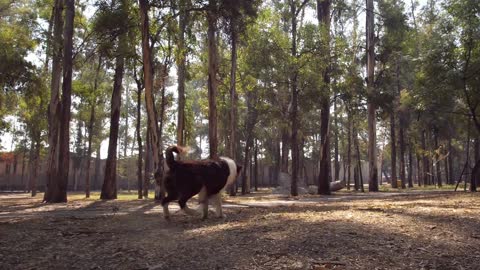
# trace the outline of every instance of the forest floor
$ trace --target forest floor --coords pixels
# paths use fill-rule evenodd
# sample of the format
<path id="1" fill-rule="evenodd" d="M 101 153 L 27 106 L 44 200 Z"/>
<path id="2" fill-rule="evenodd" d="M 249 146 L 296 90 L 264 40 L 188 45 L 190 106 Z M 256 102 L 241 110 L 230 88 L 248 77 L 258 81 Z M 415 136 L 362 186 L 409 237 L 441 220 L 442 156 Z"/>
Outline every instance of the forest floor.
<path id="1" fill-rule="evenodd" d="M 152 200 L 135 200 L 133 195 L 121 195 L 118 201 L 104 201 L 93 199 L 83 199 L 81 194 L 69 195 L 69 202 L 65 204 L 41 204 L 42 193 L 33 199 L 26 194 L 0 194 L 0 269 L 480 269 L 480 194 L 431 190 L 427 191 L 360 193 L 342 191 L 330 196 L 306 195 L 295 198 L 270 194 L 267 189 L 247 196 L 224 197 L 224 211 L 228 216 L 224 219 L 212 217 L 204 222 L 198 217 L 175 213 L 169 222 L 163 219 L 161 206 Z M 179 208 L 171 204 L 172 213 Z"/>

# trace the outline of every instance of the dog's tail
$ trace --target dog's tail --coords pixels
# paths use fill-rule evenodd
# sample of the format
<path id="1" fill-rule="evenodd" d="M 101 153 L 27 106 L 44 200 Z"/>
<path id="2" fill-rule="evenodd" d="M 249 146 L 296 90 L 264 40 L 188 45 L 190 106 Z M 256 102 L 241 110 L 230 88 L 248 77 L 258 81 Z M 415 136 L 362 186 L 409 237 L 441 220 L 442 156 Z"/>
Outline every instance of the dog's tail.
<path id="1" fill-rule="evenodd" d="M 175 167 L 177 163 L 173 154 L 173 152 L 179 154 L 183 153 L 187 151 L 186 148 L 185 148 L 175 145 L 168 147 L 165 153 L 166 157 L 166 163 L 170 170 L 173 170 Z"/>

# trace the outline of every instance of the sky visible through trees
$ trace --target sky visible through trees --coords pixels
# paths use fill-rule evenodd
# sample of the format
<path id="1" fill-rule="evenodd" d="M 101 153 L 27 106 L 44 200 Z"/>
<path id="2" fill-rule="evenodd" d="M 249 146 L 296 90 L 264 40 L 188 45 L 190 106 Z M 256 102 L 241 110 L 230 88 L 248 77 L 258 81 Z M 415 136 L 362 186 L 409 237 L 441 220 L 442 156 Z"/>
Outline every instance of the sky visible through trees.
<path id="1" fill-rule="evenodd" d="M 38 66 L 42 65 L 41 64 L 41 59 L 44 52 L 38 50 L 29 53 L 26 57 L 27 60 L 33 63 Z M 13 137 L 12 133 L 8 132 L 3 134 L 3 138 L 1 142 L 3 149 L 11 150 L 14 146 Z M 312 9 L 305 11 L 305 22 L 316 24 L 315 11 Z M 88 1 L 93 4 L 88 6 L 87 7 L 84 14 L 85 18 L 90 18 L 94 15 L 95 11 L 95 7 L 93 5 L 94 1 Z M 108 140 L 103 140 L 100 152 L 101 158 L 106 158 L 107 154 L 107 150 Z M 173 84 L 167 87 L 167 91 L 173 94 L 174 98 L 177 98 L 177 83 L 171 83 Z M 365 13 L 363 9 L 360 9 L 360 13 L 358 15 L 359 21 L 365 21 Z M 420 0 L 415 2 L 418 7 L 425 6 L 428 0 Z M 177 76 L 176 66 L 172 66 L 170 73 L 170 76 Z M 38 22 L 44 29 L 48 27 L 44 20 L 38 20 Z M 346 29 L 350 31 L 352 27 L 352 23 L 346 25 Z M 411 8 L 412 2 L 407 1 L 406 4 L 407 8 Z M 10 123 L 11 121 L 13 123 L 19 120 L 12 118 L 8 118 Z M 364 29 L 364 25 L 361 23 L 359 30 Z M 416 9 L 417 17 L 420 12 L 419 8 Z M 131 133 L 130 135 L 132 136 L 134 132 L 132 129 Z M 134 87 L 133 82 L 130 87 Z M 206 153 L 203 157 L 207 157 Z M 174 81 L 174 78 L 171 79 Z"/>
<path id="2" fill-rule="evenodd" d="M 480 254 L 480 211 L 477 189 L 480 184 L 480 0 L 6 0 L 0 2 L 0 269 L 398 269 L 478 269 Z M 232 158 L 242 169 L 234 184 L 212 195 L 228 168 L 221 160 L 225 156 Z M 176 144 L 187 150 L 175 155 L 177 165 L 166 166 L 165 151 Z M 177 196 L 181 201 L 171 204 L 172 215 L 167 215 L 166 201 Z M 208 200 L 213 206 L 216 215 L 208 215 Z M 195 175 L 190 179 L 175 179 L 179 175 Z M 189 192 L 197 188 L 198 196 Z"/>

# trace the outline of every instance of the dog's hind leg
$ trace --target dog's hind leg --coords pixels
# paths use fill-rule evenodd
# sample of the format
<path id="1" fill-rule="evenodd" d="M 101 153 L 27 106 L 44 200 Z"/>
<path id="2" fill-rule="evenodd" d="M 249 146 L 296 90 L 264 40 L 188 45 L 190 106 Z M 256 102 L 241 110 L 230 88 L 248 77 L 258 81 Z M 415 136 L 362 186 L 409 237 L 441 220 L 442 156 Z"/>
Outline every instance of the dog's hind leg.
<path id="1" fill-rule="evenodd" d="M 212 197 L 215 208 L 216 216 L 220 218 L 221 218 L 225 217 L 223 213 L 222 212 L 222 200 L 221 195 L 222 194 L 218 193 L 212 196 Z"/>

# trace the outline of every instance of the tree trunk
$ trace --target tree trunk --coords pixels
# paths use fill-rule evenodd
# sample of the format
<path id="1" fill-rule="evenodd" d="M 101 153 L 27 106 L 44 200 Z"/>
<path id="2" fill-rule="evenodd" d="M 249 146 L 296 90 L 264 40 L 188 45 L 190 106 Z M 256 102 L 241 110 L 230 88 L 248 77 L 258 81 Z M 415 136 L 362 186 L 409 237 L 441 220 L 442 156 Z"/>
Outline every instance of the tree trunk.
<path id="1" fill-rule="evenodd" d="M 96 150 L 95 167 L 94 175 L 93 188 L 96 189 L 99 187 L 99 179 L 101 163 L 100 150 L 100 145 L 98 145 L 98 147 Z"/>
<path id="2" fill-rule="evenodd" d="M 444 161 L 445 175 L 445 182 L 447 185 L 450 184 L 449 177 L 449 171 L 448 158 L 450 155 L 447 149 L 447 155 L 445 159 L 444 157 Z"/>
<path id="3" fill-rule="evenodd" d="M 50 58 L 52 56 L 51 53 L 52 48 L 51 47 L 53 40 L 52 35 L 55 17 L 56 6 L 56 2 L 54 2 L 54 3 L 50 17 L 48 21 L 48 26 L 46 42 L 45 55 L 44 71 L 45 75 L 48 73 Z"/>
<path id="4" fill-rule="evenodd" d="M 21 151 L 23 152 L 22 157 L 22 165 L 21 182 L 23 187 L 24 185 L 24 192 L 25 190 L 25 193 L 28 188 L 27 189 L 27 185 L 25 185 L 24 177 L 25 177 L 26 158 L 26 152 L 25 148 Z"/>
<path id="5" fill-rule="evenodd" d="M 369 191 L 375 192 L 378 191 L 378 175 L 376 151 L 376 105 L 372 99 L 375 95 L 374 76 L 375 57 L 374 46 L 374 9 L 373 0 L 367 0 L 366 9 L 366 37 L 367 59 L 367 89 L 368 103 L 367 107 L 368 121 L 368 136 L 369 140 L 368 147 L 369 169 Z"/>
<path id="6" fill-rule="evenodd" d="M 397 158 L 396 147 L 396 143 L 395 122 L 395 116 L 393 110 L 390 115 L 390 132 L 391 138 L 390 142 L 391 146 L 391 184 L 392 188 L 398 188 L 397 181 L 396 156 Z"/>
<path id="7" fill-rule="evenodd" d="M 417 182 L 418 186 L 422 186 L 423 173 L 423 169 L 421 167 L 421 158 L 419 153 L 417 152 L 416 156 L 417 164 Z"/>
<path id="8" fill-rule="evenodd" d="M 229 154 L 232 159 L 236 158 L 237 137 L 236 139 L 237 120 L 236 118 L 237 112 L 237 105 L 236 82 L 237 56 L 237 34 L 232 25 L 231 34 L 231 64 L 230 87 L 230 137 Z M 235 185 L 232 185 L 229 192 L 231 196 L 235 196 L 236 192 Z"/>
<path id="9" fill-rule="evenodd" d="M 442 187 L 441 168 L 441 164 L 439 159 L 440 157 L 439 153 L 438 136 L 438 131 L 436 127 L 434 129 L 434 134 L 435 152 L 435 156 L 436 162 L 435 160 L 436 173 L 437 183 L 438 187 Z"/>
<path id="10" fill-rule="evenodd" d="M 186 0 L 180 0 L 179 23 L 178 49 L 179 53 L 178 52 L 177 67 L 178 65 L 177 73 L 178 81 L 177 79 L 178 87 L 178 107 L 177 130 L 177 145 L 185 145 L 185 93 L 186 71 L 186 51 L 185 38 L 187 22 Z"/>
<path id="11" fill-rule="evenodd" d="M 138 80 L 136 74 L 135 70 L 135 78 L 137 86 L 137 105 L 136 110 L 137 114 L 136 125 L 136 133 L 138 149 L 137 168 L 137 175 L 138 195 L 138 199 L 143 199 L 143 185 L 144 181 L 142 172 L 143 168 L 143 148 L 142 144 L 141 125 L 141 94 L 143 86 L 142 86 L 140 81 Z"/>
<path id="12" fill-rule="evenodd" d="M 413 156 L 412 151 L 413 151 L 411 143 L 409 143 L 408 146 L 408 187 L 411 188 L 413 187 L 413 171 L 414 173 L 413 166 Z"/>
<path id="13" fill-rule="evenodd" d="M 143 67 L 144 72 L 145 102 L 147 110 L 147 118 L 148 126 L 150 129 L 151 144 L 155 170 L 155 174 L 154 174 L 156 183 L 155 196 L 155 200 L 161 200 L 165 197 L 165 193 L 163 177 L 163 155 L 161 145 L 161 139 L 156 110 L 154 103 L 153 88 L 153 68 L 152 49 L 150 45 L 150 37 L 149 26 L 150 28 L 148 12 L 150 5 L 148 0 L 139 0 L 140 8 L 142 43 Z"/>
<path id="14" fill-rule="evenodd" d="M 150 128 L 147 127 L 147 132 L 145 146 L 145 155 L 144 176 L 144 189 L 143 194 L 144 198 L 148 198 L 148 190 L 150 182 L 152 167 L 151 169 L 152 157 L 152 150 L 151 141 Z"/>
<path id="15" fill-rule="evenodd" d="M 466 154 L 465 164 L 461 174 L 455 188 L 455 192 L 464 174 L 468 175 L 470 167 L 470 153 L 471 131 L 470 118 L 468 122 L 467 133 L 467 138 L 465 150 Z M 465 181 L 464 189 L 466 192 L 467 182 L 467 176 L 464 177 Z"/>
<path id="16" fill-rule="evenodd" d="M 405 190 L 407 183 L 406 174 L 405 151 L 404 132 L 404 123 L 403 116 L 402 113 L 399 117 L 399 123 L 400 121 L 399 128 L 399 136 L 400 156 L 400 168 L 401 188 Z"/>
<path id="17" fill-rule="evenodd" d="M 91 105 L 90 116 L 88 127 L 88 138 L 87 161 L 86 160 L 87 165 L 86 169 L 85 188 L 86 198 L 90 198 L 90 174 L 91 158 L 92 148 L 93 132 L 95 117 L 95 109 L 97 101 L 97 100 L 96 96 L 93 100 Z M 98 79 L 101 67 L 102 67 L 102 57 L 100 56 L 98 60 L 98 65 L 96 71 L 94 82 L 94 87 L 93 91 L 95 94 L 98 88 Z"/>
<path id="18" fill-rule="evenodd" d="M 359 179 L 358 170 L 359 172 L 358 164 L 356 165 L 354 165 L 354 190 L 357 191 L 359 190 L 360 183 Z"/>
<path id="19" fill-rule="evenodd" d="M 124 104 L 125 112 L 125 127 L 124 138 L 123 159 L 123 166 L 126 172 L 127 166 L 127 158 L 128 142 L 128 138 L 129 122 L 128 124 L 129 116 L 129 94 L 130 96 L 129 89 L 129 83 L 126 79 L 125 88 L 125 106 Z M 127 190 L 129 194 L 130 192 L 130 184 L 128 174 L 127 172 L 125 175 L 126 185 L 127 183 Z"/>
<path id="20" fill-rule="evenodd" d="M 209 112 L 208 116 L 209 122 L 209 157 L 213 159 L 218 157 L 217 154 L 218 141 L 217 134 L 217 111 L 216 100 L 218 84 L 217 77 L 218 69 L 217 44 L 216 40 L 217 20 L 217 4 L 216 0 L 209 0 L 209 8 L 207 12 L 208 32 L 207 30 L 208 50 L 208 96 Z"/>
<path id="21" fill-rule="evenodd" d="M 475 140 L 474 147 L 474 156 L 475 164 L 471 172 L 470 185 L 470 191 L 472 192 L 476 192 L 477 190 L 477 185 L 480 181 L 480 145 L 479 138 L 478 136 Z"/>
<path id="22" fill-rule="evenodd" d="M 429 183 L 432 185 L 436 185 L 436 179 L 434 167 L 434 156 L 430 156 L 431 161 L 430 166 L 430 174 Z M 434 144 L 434 139 L 430 133 L 427 133 L 427 147 L 429 150 L 429 152 L 433 154 L 435 152 L 433 148 L 435 147 Z"/>
<path id="23" fill-rule="evenodd" d="M 86 198 L 90 198 L 90 171 L 92 146 L 93 132 L 93 128 L 95 117 L 95 115 L 96 97 L 91 105 L 90 118 L 88 126 L 88 143 L 87 156 L 86 154 L 87 161 L 85 184 L 85 192 Z M 97 82 L 97 77 L 95 80 L 95 88 L 96 90 Z"/>
<path id="24" fill-rule="evenodd" d="M 41 141 L 40 134 L 35 134 L 32 138 L 32 145 L 31 158 L 30 165 L 31 169 L 30 174 L 30 183 L 31 197 L 35 197 L 37 193 L 37 184 L 38 170 L 40 157 L 40 153 Z"/>
<path id="25" fill-rule="evenodd" d="M 475 149 L 474 153 L 474 157 L 476 161 L 477 165 L 480 158 L 480 134 L 479 137 L 476 138 L 475 143 L 474 149 Z M 476 180 L 476 186 L 477 188 L 480 184 L 480 175 L 477 175 Z"/>
<path id="26" fill-rule="evenodd" d="M 352 118 L 350 110 L 348 113 L 347 133 L 347 179 L 347 190 L 350 190 L 351 178 L 351 163 L 352 157 L 351 153 L 352 143 L 352 136 L 351 132 L 352 126 Z"/>
<path id="27" fill-rule="evenodd" d="M 400 160 L 400 164 L 399 172 L 401 183 L 401 188 L 405 190 L 407 181 L 406 176 L 405 151 L 405 139 L 404 135 L 405 123 L 405 116 L 403 111 L 398 111 L 399 125 L 398 129 L 399 131 L 399 140 L 400 156 L 399 154 Z M 401 88 L 400 73 L 400 67 L 399 62 L 401 56 L 398 56 L 396 60 L 396 74 L 397 96 L 396 99 L 399 105 L 401 101 L 400 99 L 402 87 Z M 394 111 L 395 114 L 395 108 Z"/>
<path id="28" fill-rule="evenodd" d="M 321 147 L 320 152 L 321 150 L 320 161 L 320 170 L 318 184 L 318 194 L 330 195 L 330 183 L 329 178 L 330 164 L 329 159 L 330 161 L 329 128 L 329 107 L 328 101 L 324 99 L 322 102 L 321 117 L 321 125 L 320 129 L 321 135 Z"/>
<path id="29" fill-rule="evenodd" d="M 449 173 L 448 175 L 450 183 L 453 184 L 454 184 L 454 178 L 453 161 L 454 160 L 453 158 L 454 150 L 452 146 L 452 141 L 451 137 L 449 137 L 448 144 L 448 148 L 449 156 L 446 158 L 448 159 Z"/>
<path id="30" fill-rule="evenodd" d="M 379 169 L 380 171 L 379 180 L 381 186 L 383 183 L 383 179 L 382 174 L 384 171 L 384 165 L 383 167 L 384 161 L 385 149 L 385 145 L 383 142 L 382 149 L 380 156 L 380 167 Z M 385 143 L 385 140 L 384 141 Z"/>
<path id="31" fill-rule="evenodd" d="M 476 163 L 472 170 L 470 184 L 470 191 L 472 192 L 476 192 L 477 190 L 477 184 L 480 180 L 480 159 L 477 159 Z"/>
<path id="32" fill-rule="evenodd" d="M 72 170 L 73 168 L 73 173 L 72 175 L 73 179 L 72 184 L 73 186 L 70 190 L 73 188 L 73 191 L 76 192 L 78 187 L 77 175 L 78 169 L 77 165 L 75 163 L 79 162 L 79 157 L 74 157 L 74 164 Z M 67 186 L 68 188 L 68 184 L 67 182 Z"/>
<path id="33" fill-rule="evenodd" d="M 329 177 L 331 168 L 330 159 L 330 130 L 329 126 L 330 102 L 330 71 L 331 67 L 330 58 L 330 14 L 331 0 L 317 0 L 317 13 L 319 25 L 321 25 L 322 37 L 324 45 L 324 53 L 327 59 L 326 68 L 323 74 L 324 89 L 324 93 L 321 98 L 321 120 L 320 133 L 321 143 L 320 170 L 318 182 L 318 194 L 323 194 L 327 195 L 331 194 Z"/>
<path id="34" fill-rule="evenodd" d="M 256 110 L 257 102 L 257 94 L 256 90 L 253 90 L 246 93 L 247 112 L 247 116 L 245 129 L 246 135 L 246 139 L 244 161 L 244 166 L 243 164 L 244 171 L 242 181 L 242 195 L 250 192 L 249 188 L 249 184 L 247 182 L 247 175 L 250 158 L 250 151 L 253 145 L 254 136 L 253 132 L 257 119 L 257 108 Z M 251 173 L 250 178 L 251 180 Z"/>
<path id="35" fill-rule="evenodd" d="M 299 123 L 298 116 L 298 93 L 297 84 L 298 70 L 294 69 L 291 73 L 290 80 L 291 93 L 292 97 L 291 104 L 291 140 L 290 140 L 292 155 L 292 167 L 291 184 L 291 188 L 290 192 L 293 197 L 298 195 L 297 181 L 298 183 L 299 161 L 298 136 Z M 291 50 L 291 54 L 293 58 L 297 58 L 297 9 L 295 1 L 290 1 L 291 21 L 292 45 Z"/>
<path id="36" fill-rule="evenodd" d="M 244 170 L 242 179 L 242 183 L 241 194 L 244 195 L 248 193 L 249 192 L 248 187 L 247 181 L 248 181 L 248 172 L 250 156 L 250 144 L 251 138 L 247 138 L 247 140 L 245 148 L 244 159 L 243 166 Z M 249 137 L 252 135 L 246 135 Z"/>
<path id="37" fill-rule="evenodd" d="M 254 190 L 257 191 L 258 191 L 258 140 L 255 140 L 254 157 L 253 155 L 254 163 Z"/>
<path id="38" fill-rule="evenodd" d="M 63 0 L 55 0 L 54 13 L 54 28 L 52 47 L 52 69 L 50 101 L 48 111 L 48 123 L 49 127 L 48 134 L 48 140 L 49 148 L 47 164 L 47 178 L 46 189 L 43 201 L 48 202 L 54 202 L 58 197 L 60 183 L 57 182 L 58 145 L 59 119 L 61 108 L 59 93 L 61 76 L 62 74 L 62 57 L 63 40 L 62 36 L 63 22 Z"/>
<path id="39" fill-rule="evenodd" d="M 281 172 L 288 173 L 289 167 L 289 145 L 290 143 L 288 142 L 289 138 L 288 132 L 289 133 L 287 128 L 282 128 L 282 136 L 281 141 L 282 139 L 281 158 L 281 164 L 280 168 Z"/>
<path id="40" fill-rule="evenodd" d="M 425 135 L 426 131 L 424 129 L 421 134 L 422 146 L 423 154 L 422 152 L 423 160 L 423 171 L 422 175 L 423 181 L 423 185 L 429 185 L 429 180 L 430 168 L 429 164 L 428 157 L 426 154 L 427 149 L 426 148 L 426 140 Z"/>
<path id="41" fill-rule="evenodd" d="M 353 131 L 354 141 L 356 149 L 357 163 L 358 169 L 359 185 L 362 192 L 364 192 L 364 185 L 361 160 L 360 149 L 359 145 L 358 136 L 356 129 L 354 127 Z"/>
<path id="42" fill-rule="evenodd" d="M 106 162 L 104 180 L 100 198 L 106 200 L 117 199 L 117 185 L 116 181 L 117 163 L 117 146 L 119 131 L 119 124 L 121 104 L 121 99 L 122 83 L 124 71 L 124 63 L 125 59 L 122 51 L 119 49 L 117 52 L 113 91 L 111 101 L 111 111 L 110 130 L 108 152 L 108 156 Z M 119 47 L 123 48 L 126 40 L 123 33 L 119 41 Z"/>
<path id="43" fill-rule="evenodd" d="M 41 141 L 41 135 L 39 134 L 37 134 L 36 138 L 35 153 L 33 174 L 32 189 L 32 197 L 35 197 L 37 193 L 37 182 L 39 167 L 40 161 Z"/>
<path id="44" fill-rule="evenodd" d="M 340 168 L 339 159 L 339 136 L 338 127 L 337 102 L 335 98 L 334 105 L 334 154 L 334 181 L 338 181 L 339 179 Z"/>
<path id="45" fill-rule="evenodd" d="M 281 151 L 280 144 L 280 140 L 279 138 L 276 142 L 275 153 L 275 162 L 274 173 L 273 177 L 272 186 L 277 186 L 278 182 L 278 178 L 281 170 Z"/>
<path id="46" fill-rule="evenodd" d="M 59 126 L 58 164 L 56 178 L 52 184 L 56 186 L 45 200 L 47 202 L 57 203 L 67 201 L 67 186 L 68 180 L 70 156 L 69 154 L 70 130 L 71 92 L 72 88 L 72 68 L 73 60 L 72 56 L 73 50 L 73 35 L 75 8 L 75 4 L 74 0 L 65 0 L 65 14 L 64 41 L 63 46 L 64 50 L 63 65 L 63 74 L 62 97 L 61 112 Z"/>

